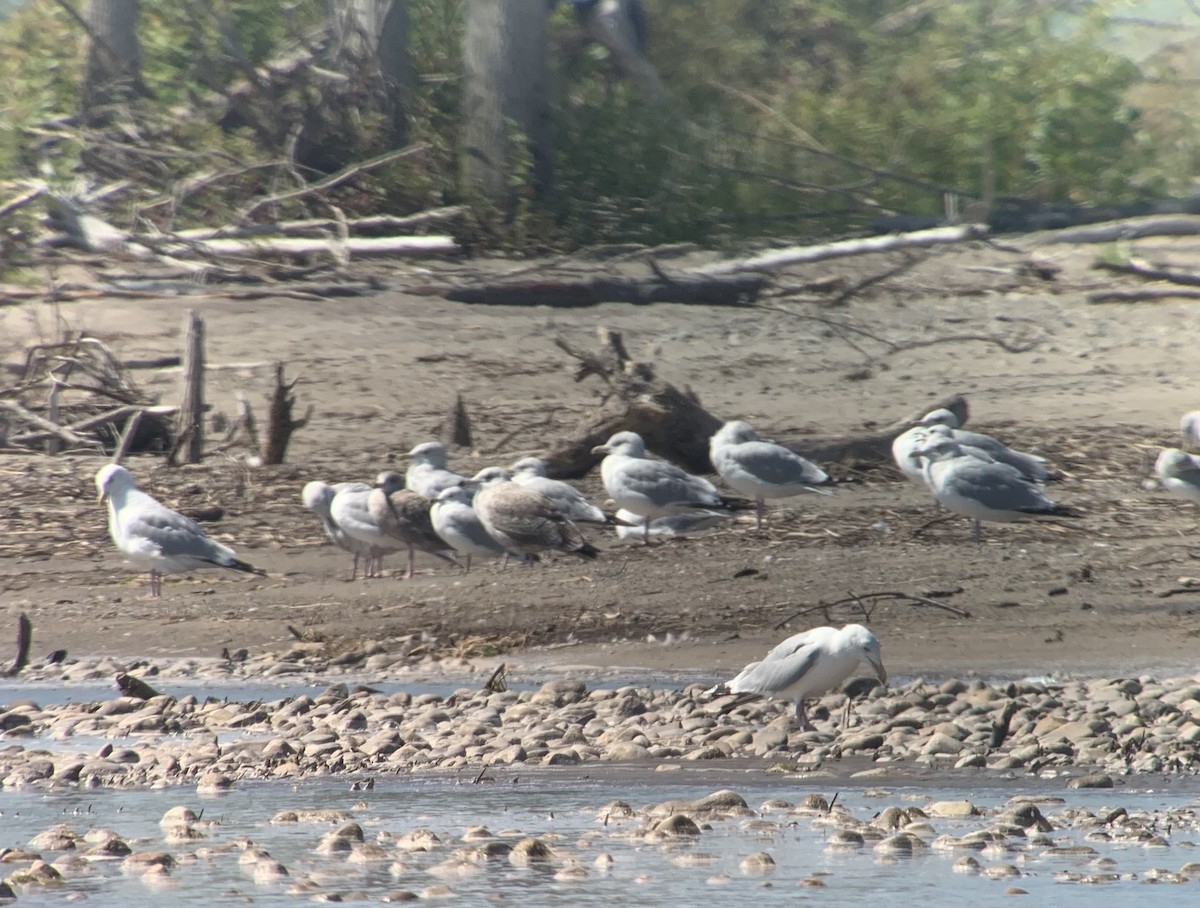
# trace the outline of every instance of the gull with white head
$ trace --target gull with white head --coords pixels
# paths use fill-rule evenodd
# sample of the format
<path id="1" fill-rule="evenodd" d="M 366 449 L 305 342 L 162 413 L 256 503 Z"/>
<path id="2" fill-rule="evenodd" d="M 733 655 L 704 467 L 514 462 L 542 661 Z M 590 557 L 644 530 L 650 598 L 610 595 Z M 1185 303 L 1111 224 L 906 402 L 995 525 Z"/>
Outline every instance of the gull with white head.
<path id="1" fill-rule="evenodd" d="M 794 700 L 797 721 L 801 729 L 812 730 L 807 714 L 804 701 L 839 686 L 849 678 L 860 662 L 867 662 L 882 685 L 886 685 L 888 676 L 882 660 L 879 640 L 866 627 L 852 623 L 840 629 L 824 626 L 793 635 L 777 645 L 760 661 L 749 664 L 735 677 L 724 685 L 730 692 L 759 694 L 774 699 Z"/>
<path id="2" fill-rule="evenodd" d="M 760 439 L 756 431 L 745 421 L 728 421 L 710 438 L 710 461 L 729 488 L 756 500 L 756 529 L 761 530 L 766 499 L 784 498 L 819 490 L 813 487 L 829 482 L 829 476 L 817 466 L 784 446 Z"/>
<path id="3" fill-rule="evenodd" d="M 365 496 L 370 492 L 371 487 L 365 483 L 349 482 L 330 484 L 320 481 L 311 481 L 302 488 L 302 500 L 305 506 L 316 513 L 321 520 L 323 528 L 331 542 L 354 555 L 351 580 L 356 579 L 360 558 L 365 558 L 364 578 L 368 579 L 377 575 L 379 568 L 376 561 L 381 561 L 383 553 L 364 542 L 348 534 L 337 524 L 332 515 L 332 504 L 337 495 L 359 493 Z"/>
<path id="4" fill-rule="evenodd" d="M 413 459 L 404 476 L 404 486 L 429 501 L 435 500 L 442 490 L 461 484 L 466 477 L 447 469 L 447 451 L 445 445 L 436 441 L 419 444 L 407 453 Z"/>
<path id="5" fill-rule="evenodd" d="M 674 464 L 647 458 L 644 440 L 634 432 L 621 432 L 611 436 L 605 444 L 593 448 L 592 454 L 606 454 L 601 466 L 602 479 L 607 494 L 619 508 L 635 514 L 644 521 L 643 538 L 648 545 L 650 524 L 653 519 L 690 513 L 696 510 L 740 510 L 748 503 L 724 498 L 712 483 L 701 477 L 690 474 Z"/>
<path id="6" fill-rule="evenodd" d="M 1200 410 L 1186 412 L 1180 419 L 1180 428 L 1184 449 L 1195 449 L 1200 448 Z"/>
<path id="7" fill-rule="evenodd" d="M 1200 457 L 1188 454 L 1180 449 L 1170 448 L 1161 451 L 1156 461 L 1155 471 L 1163 488 L 1173 494 L 1186 497 L 1200 506 Z"/>
<path id="8" fill-rule="evenodd" d="M 1040 456 L 1012 449 L 991 436 L 961 429 L 958 418 L 950 409 L 938 409 L 928 413 L 921 419 L 921 425 L 929 428 L 944 427 L 943 436 L 947 431 L 951 439 L 960 445 L 981 451 L 995 461 L 1009 465 L 1020 471 L 1023 476 L 1031 481 L 1041 483 L 1058 478 L 1047 469 L 1045 459 Z"/>
<path id="9" fill-rule="evenodd" d="M 974 522 L 974 540 L 981 543 L 981 521 L 1013 522 L 1028 516 L 1048 516 L 1077 518 L 1083 515 L 1074 509 L 1056 504 L 1045 495 L 1042 488 L 1009 464 L 984 460 L 967 452 L 955 440 L 935 436 L 915 452 L 923 464 L 927 484 L 938 503 L 949 510 L 972 518 Z"/>
<path id="10" fill-rule="evenodd" d="M 581 491 L 565 482 L 546 477 L 546 463 L 537 457 L 526 457 L 511 465 L 511 479 L 517 484 L 545 495 L 567 518 L 576 523 L 597 523 L 602 524 L 610 522 L 602 509 L 588 501 Z"/>
<path id="11" fill-rule="evenodd" d="M 167 573 L 185 572 L 195 569 L 217 567 L 264 576 L 266 572 L 238 559 L 232 549 L 209 538 L 201 527 L 190 519 L 168 508 L 149 495 L 139 490 L 131 473 L 121 465 L 109 464 L 98 471 L 95 478 L 99 501 L 107 503 L 109 533 L 118 549 L 136 566 L 149 572 L 150 597 L 161 597 L 162 576 Z"/>
<path id="12" fill-rule="evenodd" d="M 365 546 L 368 553 L 368 566 L 373 568 L 364 573 L 364 579 L 382 576 L 382 557 L 405 548 L 403 543 L 385 533 L 371 514 L 369 504 L 373 487 L 354 482 L 353 487 L 338 491 L 330 504 L 330 518 L 343 534 L 360 546 Z"/>

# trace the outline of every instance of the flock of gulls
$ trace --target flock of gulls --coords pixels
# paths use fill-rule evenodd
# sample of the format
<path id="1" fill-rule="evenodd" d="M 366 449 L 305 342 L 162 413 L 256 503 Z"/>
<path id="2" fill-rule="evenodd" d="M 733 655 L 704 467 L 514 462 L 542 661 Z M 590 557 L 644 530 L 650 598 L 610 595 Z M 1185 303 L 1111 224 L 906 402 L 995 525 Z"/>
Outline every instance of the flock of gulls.
<path id="1" fill-rule="evenodd" d="M 547 477 L 545 462 L 528 456 L 506 468 L 492 466 L 468 477 L 449 469 L 446 446 L 432 441 L 412 448 L 406 473 L 381 472 L 372 483 L 310 481 L 301 492 L 302 503 L 319 517 L 328 539 L 353 556 L 352 579 L 381 577 L 384 556 L 406 551 L 405 579 L 412 578 L 417 549 L 469 571 L 473 557 L 532 562 L 550 551 L 592 559 L 599 553 L 578 528 L 581 523 L 611 526 L 624 539 L 679 536 L 719 524 L 738 511 L 754 509 L 756 530 L 763 528 L 766 501 L 823 491 L 831 479 L 822 469 L 784 446 L 762 439 L 747 422 L 726 422 L 710 439 L 710 461 L 724 484 L 738 495 L 726 495 L 710 481 L 669 462 L 648 457 L 644 440 L 634 432 L 618 432 L 592 452 L 605 455 L 600 466 L 608 511 L 591 502 L 573 485 Z M 979 541 L 982 521 L 1007 523 L 1028 517 L 1081 517 L 1080 511 L 1054 503 L 1043 485 L 1058 478 L 1041 457 L 1012 449 L 991 436 L 963 430 L 951 410 L 934 410 L 893 440 L 892 453 L 897 467 L 911 480 L 924 485 L 941 507 L 974 520 L 974 540 Z M 208 537 L 199 525 L 139 490 L 130 471 L 112 463 L 94 477 L 100 500 L 107 503 L 110 536 L 132 565 L 149 572 L 151 597 L 161 596 L 162 575 L 212 567 L 263 575 L 228 547 Z M 809 727 L 803 700 L 840 685 L 862 660 L 871 666 L 882 685 L 887 679 L 877 638 L 859 624 L 842 628 L 820 627 L 788 638 L 724 685 L 732 693 L 794 699 L 799 725 Z M 1200 503 L 1200 458 L 1175 447 L 1160 453 L 1155 469 L 1162 488 Z M 1200 410 L 1181 419 L 1185 446 L 1200 447 Z"/>

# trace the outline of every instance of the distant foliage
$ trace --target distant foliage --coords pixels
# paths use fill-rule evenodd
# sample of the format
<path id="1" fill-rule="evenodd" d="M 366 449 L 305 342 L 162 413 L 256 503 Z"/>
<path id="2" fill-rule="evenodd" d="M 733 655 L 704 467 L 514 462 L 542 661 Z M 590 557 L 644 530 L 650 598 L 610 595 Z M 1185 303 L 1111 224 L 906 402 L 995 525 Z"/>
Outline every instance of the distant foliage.
<path id="1" fill-rule="evenodd" d="M 547 199 L 524 199 L 517 212 L 481 214 L 478 240 L 542 249 L 617 241 L 718 243 L 750 235 L 844 232 L 860 228 L 883 211 L 939 215 L 945 189 L 966 195 L 1105 203 L 1167 193 L 1189 185 L 1200 163 L 1200 130 L 1190 113 L 1172 117 L 1166 104 L 1144 118 L 1134 101 L 1151 97 L 1139 68 L 1116 52 L 1105 5 L 1062 0 L 663 0 L 644 0 L 650 23 L 649 52 L 676 102 L 669 111 L 652 104 L 616 73 L 604 49 L 583 43 L 567 3 L 552 9 L 557 183 Z M 178 146 L 221 148 L 242 161 L 254 157 L 255 136 L 218 129 L 222 89 L 246 77 L 237 55 L 258 66 L 294 45 L 323 16 L 323 0 L 279 4 L 255 0 L 174 3 L 142 0 L 144 78 L 155 99 L 144 103 Z M 458 200 L 462 0 L 410 0 L 411 51 L 419 82 L 410 105 L 412 140 L 430 143 L 431 151 L 371 177 L 371 191 L 351 201 L 350 209 L 423 207 Z M 37 124 L 77 109 L 80 35 L 55 2 L 35 0 L 0 24 L 0 77 L 9 88 L 0 104 L 0 177 L 24 176 L 47 164 L 19 125 Z M 63 146 L 49 161 L 62 177 L 80 164 L 79 150 Z M 345 137 L 369 155 L 378 135 L 367 121 L 361 133 Z M 218 217 L 219 199 L 196 206 L 195 216 Z"/>

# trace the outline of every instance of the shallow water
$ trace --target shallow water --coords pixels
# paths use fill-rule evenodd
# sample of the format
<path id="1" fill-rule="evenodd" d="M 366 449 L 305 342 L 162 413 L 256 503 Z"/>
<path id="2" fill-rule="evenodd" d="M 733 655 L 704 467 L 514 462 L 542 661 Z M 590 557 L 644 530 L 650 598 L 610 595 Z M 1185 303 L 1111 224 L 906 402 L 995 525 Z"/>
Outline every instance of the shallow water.
<path id="1" fill-rule="evenodd" d="M 686 767 L 669 774 L 608 767 L 589 772 L 495 770 L 495 780 L 472 785 L 472 777 L 377 777 L 372 791 L 351 791 L 349 779 L 242 784 L 226 795 L 199 797 L 191 790 L 0 792 L 3 823 L 0 844 L 18 848 L 53 824 L 64 823 L 79 833 L 107 826 L 140 851 L 166 850 L 183 860 L 166 881 L 152 883 L 121 869 L 120 861 L 97 862 L 56 890 L 22 889 L 21 905 L 62 904 L 65 895 L 76 892 L 104 904 L 155 906 L 170 900 L 181 905 L 290 904 L 314 896 L 361 892 L 373 901 L 400 890 L 418 892 L 445 884 L 459 905 L 482 905 L 512 899 L 539 905 L 663 904 L 694 904 L 711 897 L 733 906 L 812 899 L 828 905 L 861 905 L 865 899 L 885 897 L 930 907 L 1009 904 L 1008 887 L 1020 887 L 1034 896 L 1030 904 L 1090 908 L 1099 902 L 1121 905 L 1152 896 L 1140 881 L 1148 867 L 1176 869 L 1200 858 L 1200 831 L 1172 832 L 1168 849 L 1089 842 L 1102 856 L 1116 860 L 1115 872 L 1138 874 L 1139 879 L 1098 885 L 1056 883 L 1056 871 L 1098 872 L 1090 856 L 1048 856 L 1037 846 L 1020 855 L 974 854 L 983 865 L 1019 863 L 1022 877 L 1000 880 L 954 873 L 951 866 L 964 852 L 925 851 L 908 858 L 883 858 L 870 847 L 838 853 L 826 849 L 827 830 L 808 819 L 771 811 L 763 817 L 779 825 L 769 830 L 747 830 L 744 819 L 717 819 L 698 839 L 661 845 L 634 834 L 645 822 L 639 818 L 604 824 L 602 806 L 619 797 L 638 809 L 669 799 L 694 799 L 729 786 L 756 808 L 770 797 L 795 801 L 820 788 L 754 772 Z M 469 875 L 440 877 L 428 871 L 460 847 L 463 830 L 480 824 L 510 843 L 527 834 L 544 838 L 557 853 L 548 867 L 515 867 L 502 858 L 471 868 Z M 319 856 L 314 851 L 322 835 L 341 824 L 275 824 L 268 822 L 279 810 L 344 809 L 363 827 L 368 843 L 380 836 L 389 858 L 374 864 L 349 863 L 344 855 Z M 1117 806 L 1154 810 L 1200 808 L 1194 784 L 1190 790 L 1069 791 L 1066 805 L 1099 812 Z M 962 788 L 840 788 L 837 801 L 863 820 L 892 805 L 903 807 L 965 796 Z M 188 859 L 186 855 L 248 838 L 288 868 L 288 879 L 259 885 L 239 861 L 240 851 Z M 183 804 L 199 812 L 205 838 L 185 845 L 166 845 L 158 821 L 169 808 Z M 1153 904 L 1192 908 L 1200 902 L 1200 880 L 1153 887 Z M 431 828 L 446 844 L 429 853 L 403 853 L 387 840 L 421 827 Z M 966 795 L 980 808 L 997 808 L 1023 787 L 978 789 Z M 739 868 L 744 857 L 757 851 L 770 854 L 776 865 L 768 875 L 748 875 Z M 973 820 L 930 820 L 939 833 L 962 834 L 985 823 Z M 588 872 L 581 882 L 564 882 L 554 875 L 571 857 Z M 1056 845 L 1083 844 L 1083 830 L 1055 829 Z M 611 868 L 604 873 L 595 864 L 598 855 L 611 854 Z M 820 879 L 824 888 L 798 888 L 805 879 Z M 305 880 L 314 888 L 301 894 L 288 889 Z M 398 857 L 407 868 L 395 875 L 390 868 Z M 1042 807 L 1051 820 L 1061 806 Z"/>

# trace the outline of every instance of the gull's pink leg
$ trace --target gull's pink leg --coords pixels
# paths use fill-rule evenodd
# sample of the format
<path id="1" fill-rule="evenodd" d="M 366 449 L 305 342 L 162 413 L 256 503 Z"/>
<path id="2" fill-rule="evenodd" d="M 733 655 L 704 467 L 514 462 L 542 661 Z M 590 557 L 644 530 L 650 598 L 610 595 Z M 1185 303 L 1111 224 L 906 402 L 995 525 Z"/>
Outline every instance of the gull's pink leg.
<path id="1" fill-rule="evenodd" d="M 414 576 L 414 547 L 410 544 L 408 547 L 407 570 L 401 579 L 409 580 Z"/>
<path id="2" fill-rule="evenodd" d="M 650 528 L 651 518 L 648 516 L 644 518 L 644 544 L 649 545 L 650 543 Z"/>
<path id="3" fill-rule="evenodd" d="M 765 507 L 764 499 L 758 498 L 756 501 L 756 530 L 761 532 Z"/>
<path id="4" fill-rule="evenodd" d="M 807 716 L 804 700 L 805 699 L 801 698 L 796 701 L 796 715 L 799 729 L 803 731 L 809 731 L 816 730 Z"/>

